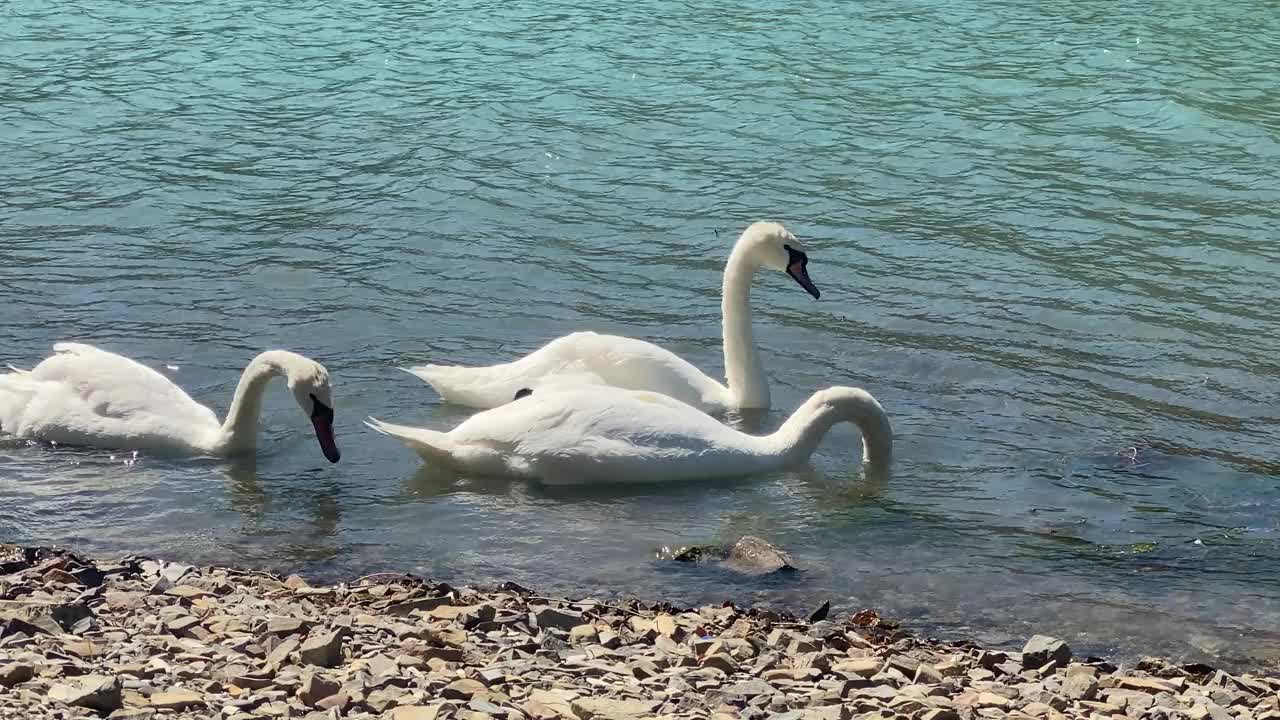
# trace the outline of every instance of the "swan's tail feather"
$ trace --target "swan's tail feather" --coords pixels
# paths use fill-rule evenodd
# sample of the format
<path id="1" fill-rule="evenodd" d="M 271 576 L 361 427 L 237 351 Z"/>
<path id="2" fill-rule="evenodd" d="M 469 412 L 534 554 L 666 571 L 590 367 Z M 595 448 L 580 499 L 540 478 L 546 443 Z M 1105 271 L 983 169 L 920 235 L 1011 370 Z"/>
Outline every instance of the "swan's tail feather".
<path id="1" fill-rule="evenodd" d="M 510 364 L 487 367 L 478 367 L 424 365 L 404 369 L 426 382 L 438 393 L 445 402 L 481 409 L 493 408 L 512 400 L 516 391 L 520 390 L 518 376 L 511 372 Z"/>
<path id="2" fill-rule="evenodd" d="M 420 428 L 387 423 L 370 416 L 365 422 L 367 426 L 378 432 L 397 439 L 426 459 L 447 462 L 452 460 L 457 445 L 446 433 Z"/>
<path id="3" fill-rule="evenodd" d="M 18 374 L 26 374 L 30 373 L 30 370 L 19 368 L 11 364 L 5 364 L 13 373 Z"/>
<path id="4" fill-rule="evenodd" d="M 481 408 L 493 408 L 512 401 L 519 390 L 526 388 L 536 389 L 545 379 L 562 375 L 595 375 L 591 366 L 591 358 L 598 356 L 608 344 L 605 338 L 593 332 L 586 331 L 573 333 L 553 340 L 537 350 L 513 362 L 481 367 L 435 365 L 431 364 L 412 367 L 407 370 L 432 386 L 446 402 Z"/>

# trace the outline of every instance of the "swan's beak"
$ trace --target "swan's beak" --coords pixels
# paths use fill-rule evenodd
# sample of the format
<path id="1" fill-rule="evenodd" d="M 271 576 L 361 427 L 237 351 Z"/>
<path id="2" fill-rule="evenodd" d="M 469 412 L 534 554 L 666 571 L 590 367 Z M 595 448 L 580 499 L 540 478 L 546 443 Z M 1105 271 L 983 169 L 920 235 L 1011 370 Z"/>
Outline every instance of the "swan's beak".
<path id="1" fill-rule="evenodd" d="M 332 463 L 340 462 L 341 454 L 337 446 L 333 426 L 334 412 L 331 408 L 318 401 L 314 401 L 314 410 L 311 418 L 316 436 L 325 457 Z"/>
<path id="2" fill-rule="evenodd" d="M 804 252 L 787 247 L 789 258 L 786 272 L 815 299 L 820 298 L 820 292 L 810 278 L 807 272 L 808 257 Z"/>

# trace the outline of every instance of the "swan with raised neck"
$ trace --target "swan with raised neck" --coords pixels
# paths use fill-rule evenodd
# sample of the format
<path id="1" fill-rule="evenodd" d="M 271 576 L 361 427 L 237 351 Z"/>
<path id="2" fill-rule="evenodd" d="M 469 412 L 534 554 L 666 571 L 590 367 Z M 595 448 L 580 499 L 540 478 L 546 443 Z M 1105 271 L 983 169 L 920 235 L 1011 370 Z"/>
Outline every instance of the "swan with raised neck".
<path id="1" fill-rule="evenodd" d="M 488 409 L 510 402 L 518 389 L 552 385 L 598 385 L 662 393 L 708 412 L 718 412 L 733 408 L 768 409 L 771 403 L 768 380 L 753 335 L 750 289 L 756 272 L 762 268 L 784 272 L 816 299 L 821 296 L 806 270 L 809 260 L 801 242 L 779 222 L 753 222 L 738 238 L 724 267 L 722 290 L 722 333 L 726 383 L 721 383 L 673 353 L 648 341 L 582 331 L 555 339 L 526 356 L 509 363 L 478 367 L 427 365 L 406 369 L 432 386 L 446 402 Z"/>

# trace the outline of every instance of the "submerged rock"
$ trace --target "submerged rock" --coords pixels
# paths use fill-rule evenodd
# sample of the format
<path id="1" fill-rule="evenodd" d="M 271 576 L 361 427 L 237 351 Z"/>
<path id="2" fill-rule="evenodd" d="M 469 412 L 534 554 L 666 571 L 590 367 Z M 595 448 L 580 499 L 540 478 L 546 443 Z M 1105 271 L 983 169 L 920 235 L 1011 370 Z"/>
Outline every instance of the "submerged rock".
<path id="1" fill-rule="evenodd" d="M 797 569 L 789 555 L 762 539 L 754 536 L 743 536 L 732 548 L 725 563 L 727 567 L 748 575 L 760 575 L 783 571 L 793 571 Z"/>
<path id="2" fill-rule="evenodd" d="M 756 576 L 779 572 L 793 571 L 798 569 L 789 555 L 761 538 L 748 535 L 741 538 L 731 546 L 704 545 L 698 546 L 663 546 L 654 553 L 658 559 L 670 560 L 680 562 L 720 562 L 723 567 L 745 575 Z"/>

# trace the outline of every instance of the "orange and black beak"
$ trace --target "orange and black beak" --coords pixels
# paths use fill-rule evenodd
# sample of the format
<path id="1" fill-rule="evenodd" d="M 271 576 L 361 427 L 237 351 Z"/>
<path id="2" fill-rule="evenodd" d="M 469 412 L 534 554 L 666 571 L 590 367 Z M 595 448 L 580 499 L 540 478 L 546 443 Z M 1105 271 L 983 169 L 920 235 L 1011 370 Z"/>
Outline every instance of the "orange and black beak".
<path id="1" fill-rule="evenodd" d="M 314 409 L 311 418 L 317 439 L 326 458 L 332 463 L 340 462 L 341 454 L 337 446 L 333 427 L 334 413 L 333 409 L 318 400 L 315 395 L 311 395 Z"/>
<path id="2" fill-rule="evenodd" d="M 803 251 L 795 250 L 789 246 L 784 246 L 788 253 L 787 273 L 815 299 L 820 298 L 820 292 L 813 283 L 808 274 L 807 269 L 808 257 Z"/>

